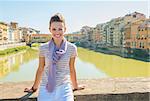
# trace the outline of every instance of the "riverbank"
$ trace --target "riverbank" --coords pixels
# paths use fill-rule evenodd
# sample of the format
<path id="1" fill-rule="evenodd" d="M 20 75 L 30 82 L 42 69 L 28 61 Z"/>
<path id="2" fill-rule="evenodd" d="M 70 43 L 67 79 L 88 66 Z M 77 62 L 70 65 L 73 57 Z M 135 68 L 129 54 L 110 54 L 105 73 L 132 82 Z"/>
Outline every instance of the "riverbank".
<path id="1" fill-rule="evenodd" d="M 150 78 L 144 78 L 140 77 L 142 78 L 107 78 L 91 80 L 79 80 L 79 84 L 82 84 L 86 86 L 85 90 L 78 91 L 74 92 L 75 98 L 76 96 L 76 101 L 149 101 L 150 83 Z M 8 99 L 5 101 L 9 101 L 11 99 L 16 99 L 16 100 L 25 95 L 26 93 L 23 92 L 24 88 L 29 87 L 31 87 L 33 83 L 33 81 L 29 81 L 25 82 L 21 82 L 17 83 L 14 82 L 0 83 L 0 100 Z M 34 93 L 30 98 L 35 100 L 37 98 L 37 94 L 39 93 Z"/>
<path id="2" fill-rule="evenodd" d="M 4 50 L 0 50 L 0 56 L 7 55 L 18 52 L 24 50 L 31 48 L 27 46 L 17 46 L 19 47 L 5 49 Z"/>
<path id="3" fill-rule="evenodd" d="M 26 46 L 26 43 L 25 42 L 21 42 L 19 43 L 12 43 L 0 45 L 0 50 L 5 50 L 6 49 L 13 48 L 21 46 Z"/>
<path id="4" fill-rule="evenodd" d="M 112 47 L 105 47 L 107 46 L 103 47 L 94 47 L 94 45 L 92 46 L 77 44 L 76 43 L 77 46 L 88 49 L 93 50 L 93 51 L 102 53 L 112 55 L 116 55 L 121 57 L 126 58 L 134 59 L 146 62 L 150 62 L 150 51 L 149 50 L 137 49 L 126 48 Z"/>
<path id="5" fill-rule="evenodd" d="M 14 53 L 24 50 L 26 50 L 30 48 L 35 49 L 37 50 L 40 45 L 39 43 L 34 43 L 30 46 L 32 47 L 27 46 L 25 42 L 21 42 L 23 43 L 16 43 L 10 44 L 0 45 L 0 56 L 8 55 Z"/>

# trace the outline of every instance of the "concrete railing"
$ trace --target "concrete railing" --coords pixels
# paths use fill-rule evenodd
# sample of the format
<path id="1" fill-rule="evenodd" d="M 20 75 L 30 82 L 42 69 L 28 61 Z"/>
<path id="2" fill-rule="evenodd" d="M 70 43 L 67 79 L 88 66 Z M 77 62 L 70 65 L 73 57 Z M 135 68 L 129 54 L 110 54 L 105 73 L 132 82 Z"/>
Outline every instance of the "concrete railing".
<path id="1" fill-rule="evenodd" d="M 134 93 L 118 94 L 97 94 L 81 95 L 75 95 L 74 99 L 76 99 L 73 101 L 150 101 L 150 92 L 146 92 L 144 93 Z M 35 98 L 29 98 L 25 100 L 25 99 L 2 99 L 2 101 L 37 101 L 37 97 L 33 97 Z"/>
<path id="2" fill-rule="evenodd" d="M 75 100 L 76 101 L 150 101 L 150 78 L 103 78 L 105 79 L 87 80 L 78 80 L 79 82 L 79 84 L 81 84 L 85 85 L 85 89 L 83 90 L 78 91 L 74 92 Z M 31 95 L 31 96 L 26 93 L 23 92 L 24 88 L 29 87 L 31 87 L 33 83 L 33 81 L 28 81 L 26 82 L 13 83 L 11 82 L 4 83 L 0 83 L 0 101 L 25 101 L 21 98 L 28 98 L 26 101 L 36 101 L 37 99 L 38 92 L 35 93 Z"/>

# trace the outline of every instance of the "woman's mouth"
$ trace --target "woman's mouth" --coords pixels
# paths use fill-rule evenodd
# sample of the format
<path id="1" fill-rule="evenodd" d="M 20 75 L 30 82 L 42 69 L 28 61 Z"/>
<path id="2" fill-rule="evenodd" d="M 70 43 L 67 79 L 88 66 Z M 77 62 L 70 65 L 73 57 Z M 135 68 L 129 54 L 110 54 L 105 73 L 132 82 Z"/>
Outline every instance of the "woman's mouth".
<path id="1" fill-rule="evenodd" d="M 59 34 L 55 34 L 54 37 L 59 38 L 62 36 Z"/>

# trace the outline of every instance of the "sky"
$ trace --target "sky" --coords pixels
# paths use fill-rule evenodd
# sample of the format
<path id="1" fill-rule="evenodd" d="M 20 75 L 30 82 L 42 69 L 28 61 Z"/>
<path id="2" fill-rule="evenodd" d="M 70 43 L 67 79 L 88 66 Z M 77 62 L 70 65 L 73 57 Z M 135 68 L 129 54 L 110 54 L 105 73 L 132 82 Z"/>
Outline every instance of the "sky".
<path id="1" fill-rule="evenodd" d="M 20 28 L 21 27 L 30 27 L 41 31 L 42 34 L 48 34 L 49 32 L 48 27 L 49 29 L 49 21 L 51 16 L 58 12 L 62 14 L 65 18 L 66 23 L 67 31 L 66 33 L 70 33 L 78 31 L 84 26 L 87 26 L 94 27 L 98 24 L 107 22 L 114 18 L 126 16 L 124 15 L 135 12 L 139 12 L 145 14 L 147 18 L 150 16 L 150 7 L 147 5 L 150 5 L 150 0 L 99 0 L 35 0 L 0 0 L 0 21 L 4 22 L 9 23 L 12 21 L 14 22 L 18 22 Z"/>

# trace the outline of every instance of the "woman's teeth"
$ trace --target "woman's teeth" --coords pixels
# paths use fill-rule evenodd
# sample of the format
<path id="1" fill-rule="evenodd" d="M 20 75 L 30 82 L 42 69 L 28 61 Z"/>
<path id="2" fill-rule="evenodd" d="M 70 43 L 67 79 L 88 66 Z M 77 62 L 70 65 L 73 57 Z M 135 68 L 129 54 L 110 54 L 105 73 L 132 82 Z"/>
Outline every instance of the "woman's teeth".
<path id="1" fill-rule="evenodd" d="M 55 37 L 59 38 L 61 35 L 60 34 L 56 34 Z"/>

